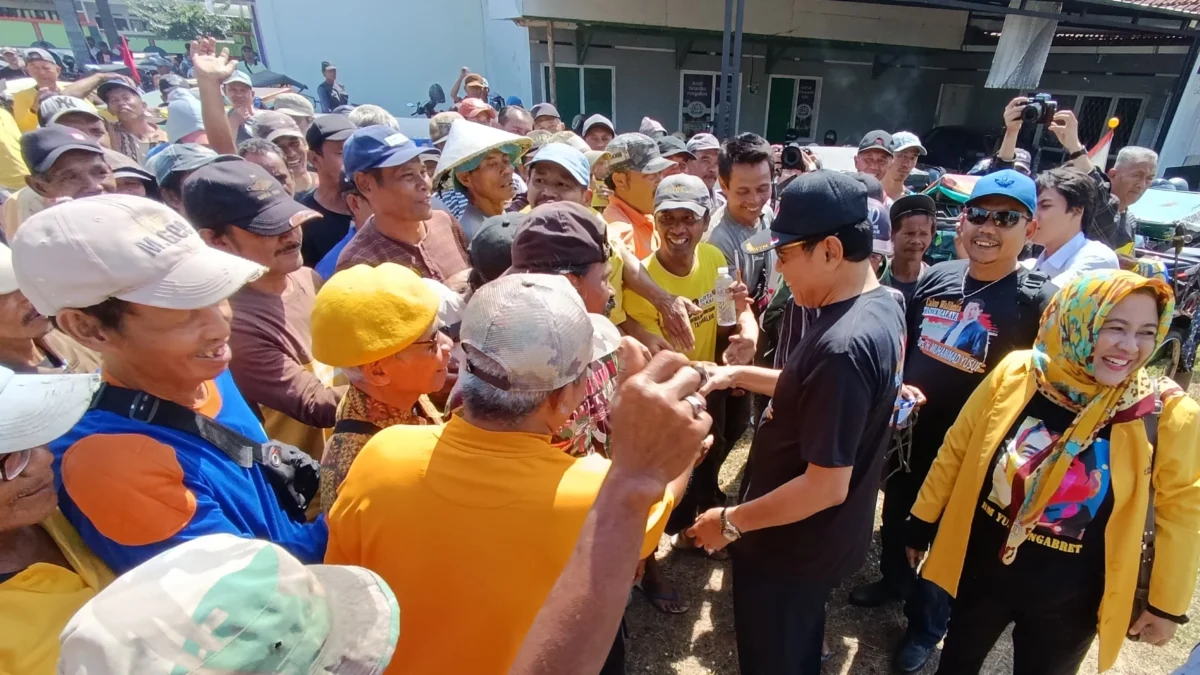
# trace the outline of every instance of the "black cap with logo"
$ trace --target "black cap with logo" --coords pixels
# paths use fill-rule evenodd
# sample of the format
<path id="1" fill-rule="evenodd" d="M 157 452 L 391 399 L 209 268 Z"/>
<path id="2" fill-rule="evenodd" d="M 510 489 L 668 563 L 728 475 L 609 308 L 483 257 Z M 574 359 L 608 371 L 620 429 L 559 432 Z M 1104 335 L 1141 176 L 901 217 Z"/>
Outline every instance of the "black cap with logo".
<path id="1" fill-rule="evenodd" d="M 780 197 L 778 212 L 769 229 L 762 231 L 743 243 L 743 250 L 752 254 L 760 254 L 787 244 L 831 235 L 844 227 L 868 221 L 869 212 L 867 190 L 863 184 L 852 176 L 831 170 L 820 170 L 802 174 L 794 179 L 783 191 Z"/>
<path id="2" fill-rule="evenodd" d="M 893 147 L 893 140 L 891 134 L 883 130 L 874 130 L 867 133 L 860 142 L 858 149 L 858 154 L 867 150 L 876 149 L 886 152 L 890 155 L 894 155 Z"/>
<path id="3" fill-rule="evenodd" d="M 184 207 L 190 221 L 197 229 L 211 229 L 231 225 L 260 236 L 278 236 L 308 221 L 319 218 L 320 214 L 296 202 L 266 170 L 248 161 L 229 161 L 209 164 L 195 171 L 183 182 L 182 191 Z"/>
<path id="4" fill-rule="evenodd" d="M 46 173 L 62 155 L 69 151 L 82 151 L 102 155 L 103 149 L 96 140 L 75 128 L 57 124 L 50 124 L 25 134 L 21 137 L 21 153 L 27 167 L 35 173 Z"/>

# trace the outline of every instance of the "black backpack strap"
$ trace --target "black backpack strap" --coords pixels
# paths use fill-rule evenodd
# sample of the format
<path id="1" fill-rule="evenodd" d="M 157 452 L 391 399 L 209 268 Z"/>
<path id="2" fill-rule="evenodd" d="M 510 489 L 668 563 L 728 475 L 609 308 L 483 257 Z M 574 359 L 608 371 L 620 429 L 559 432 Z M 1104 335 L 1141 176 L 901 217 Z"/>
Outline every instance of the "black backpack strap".
<path id="1" fill-rule="evenodd" d="M 233 461 L 244 468 L 249 468 L 256 462 L 261 464 L 266 461 L 262 445 L 240 433 L 177 403 L 159 398 L 146 393 L 105 383 L 95 394 L 90 409 L 109 412 L 133 420 L 169 428 L 203 439 L 221 450 Z"/>
<path id="2" fill-rule="evenodd" d="M 1019 279 L 1019 285 L 1017 298 L 1019 303 L 1024 305 L 1037 307 L 1039 298 L 1043 287 L 1050 281 L 1050 277 L 1041 272 L 1033 270 L 1027 270 L 1023 276 Z"/>
<path id="3" fill-rule="evenodd" d="M 346 433 L 373 436 L 382 430 L 378 425 L 362 420 L 344 419 L 336 422 L 332 434 Z"/>

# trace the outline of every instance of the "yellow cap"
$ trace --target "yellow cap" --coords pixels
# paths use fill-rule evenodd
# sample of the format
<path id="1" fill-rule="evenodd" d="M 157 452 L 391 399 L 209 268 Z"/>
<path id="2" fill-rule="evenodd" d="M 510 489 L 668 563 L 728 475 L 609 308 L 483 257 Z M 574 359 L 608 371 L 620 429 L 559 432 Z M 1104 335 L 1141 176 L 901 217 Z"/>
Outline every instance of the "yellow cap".
<path id="1" fill-rule="evenodd" d="M 439 303 L 437 296 L 412 269 L 393 263 L 384 263 L 374 267 L 360 264 L 337 273 L 326 282 L 317 295 L 312 317 L 313 355 L 319 361 L 330 366 L 342 368 L 364 365 L 396 353 L 412 344 L 425 334 L 436 320 Z"/>

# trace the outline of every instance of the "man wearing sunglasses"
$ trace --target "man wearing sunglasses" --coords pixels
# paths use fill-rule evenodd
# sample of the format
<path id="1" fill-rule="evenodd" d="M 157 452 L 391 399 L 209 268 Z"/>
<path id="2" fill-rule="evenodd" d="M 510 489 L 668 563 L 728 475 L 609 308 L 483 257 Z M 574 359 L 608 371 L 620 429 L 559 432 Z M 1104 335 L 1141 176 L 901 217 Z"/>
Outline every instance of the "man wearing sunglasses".
<path id="1" fill-rule="evenodd" d="M 439 299 L 428 283 L 409 268 L 393 263 L 382 263 L 376 267 L 358 265 L 334 274 L 317 295 L 312 315 L 313 355 L 323 363 L 341 369 L 351 385 L 337 411 L 337 420 L 323 453 L 319 491 L 321 510 L 327 514 L 337 497 L 337 490 L 362 448 L 379 430 L 395 425 L 440 425 L 442 417 L 427 395 L 441 390 L 446 380 L 453 341 L 441 331 L 438 317 Z"/>
<path id="2" fill-rule="evenodd" d="M 54 487 L 53 458 L 46 445 L 71 429 L 87 409 L 92 396 L 101 383 L 99 375 L 18 374 L 0 366 L 0 672 L 45 675 L 54 674 L 59 652 L 58 636 L 74 613 L 114 578 L 110 570 L 92 554 L 58 510 Z"/>
<path id="3" fill-rule="evenodd" d="M 933 266 L 918 283 L 906 312 L 908 337 L 902 396 L 921 405 L 913 430 L 911 454 L 904 465 L 889 467 L 882 518 L 880 567 L 883 579 L 852 591 L 850 602 L 870 608 L 894 600 L 906 600 L 907 633 L 895 655 L 894 666 L 903 673 L 920 671 L 945 633 L 950 610 L 949 598 L 941 589 L 918 577 L 905 558 L 905 520 L 946 433 L 964 402 L 995 365 L 1012 350 L 1030 348 L 1036 336 L 1042 311 L 1055 289 L 1046 276 L 1017 264 L 1019 255 L 1037 231 L 1037 191 L 1033 179 L 1009 168 L 980 178 L 964 207 L 959 226 L 960 238 L 968 259 L 949 261 Z"/>

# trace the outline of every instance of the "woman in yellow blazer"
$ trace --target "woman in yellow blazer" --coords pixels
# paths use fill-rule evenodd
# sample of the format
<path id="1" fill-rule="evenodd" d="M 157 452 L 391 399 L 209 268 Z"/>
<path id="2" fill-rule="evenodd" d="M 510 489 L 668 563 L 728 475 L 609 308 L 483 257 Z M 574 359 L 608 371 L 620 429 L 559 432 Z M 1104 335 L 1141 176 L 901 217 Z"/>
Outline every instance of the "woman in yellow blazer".
<path id="1" fill-rule="evenodd" d="M 1185 616 L 1195 586 L 1200 546 L 1200 406 L 1166 378 L 1154 378 L 1141 367 L 1165 337 L 1173 311 L 1173 296 L 1167 284 L 1123 271 L 1107 270 L 1083 275 L 1058 292 L 1047 309 L 1033 350 L 1015 352 L 1006 357 L 974 392 L 945 439 L 912 510 L 908 530 L 910 563 L 918 564 L 932 539 L 932 548 L 921 574 L 956 597 L 938 673 L 953 675 L 978 673 L 986 656 L 1009 623 L 1014 623 L 1014 674 L 1075 674 L 1097 632 L 1100 639 L 1099 671 L 1112 667 L 1126 635 L 1159 645 L 1168 641 Z M 1151 489 L 1153 493 L 1157 549 L 1147 610 L 1130 622 L 1139 569 L 1142 536 Z M 1157 450 L 1151 451 L 1145 418 L 1161 403 Z"/>

